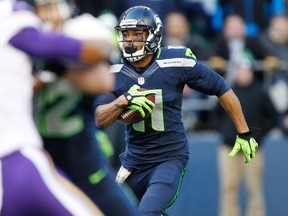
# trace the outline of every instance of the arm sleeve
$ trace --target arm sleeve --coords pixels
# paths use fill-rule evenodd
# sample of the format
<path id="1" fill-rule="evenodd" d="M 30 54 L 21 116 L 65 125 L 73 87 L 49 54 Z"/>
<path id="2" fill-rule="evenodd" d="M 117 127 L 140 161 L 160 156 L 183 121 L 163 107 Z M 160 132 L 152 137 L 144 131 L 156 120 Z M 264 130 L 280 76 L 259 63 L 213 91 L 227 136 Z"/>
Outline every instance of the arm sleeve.
<path id="1" fill-rule="evenodd" d="M 28 27 L 30 28 L 24 28 L 9 40 L 9 43 L 16 48 L 21 50 L 25 52 L 32 57 L 39 58 L 43 58 L 53 60 L 61 58 L 66 59 L 74 60 L 78 60 L 80 56 L 81 48 L 81 42 L 75 39 L 67 37 L 59 33 L 55 32 L 42 32 L 34 28 Z"/>
<path id="2" fill-rule="evenodd" d="M 185 69 L 185 70 L 184 74 L 187 85 L 191 88 L 204 93 L 208 95 L 213 95 L 220 96 L 230 90 L 230 87 L 224 79 L 223 77 L 222 77 L 216 72 L 204 65 L 198 62 L 197 63 L 194 67 L 193 67 Z"/>

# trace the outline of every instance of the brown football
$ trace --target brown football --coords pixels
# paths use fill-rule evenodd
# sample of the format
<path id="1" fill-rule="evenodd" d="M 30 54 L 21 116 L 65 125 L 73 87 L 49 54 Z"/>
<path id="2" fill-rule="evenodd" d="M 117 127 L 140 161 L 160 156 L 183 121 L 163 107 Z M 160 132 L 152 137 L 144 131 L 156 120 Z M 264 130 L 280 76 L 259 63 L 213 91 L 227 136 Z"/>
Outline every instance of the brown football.
<path id="1" fill-rule="evenodd" d="M 145 117 L 142 117 L 139 112 L 134 110 L 126 109 L 119 115 L 118 120 L 123 123 L 126 124 L 130 124 L 137 123 L 141 121 L 150 116 L 150 113 L 144 108 L 143 108 L 145 112 Z M 147 98 L 154 103 L 155 103 L 155 95 L 149 95 L 145 97 Z M 137 90 L 140 91 L 144 91 L 149 89 L 141 88 Z"/>

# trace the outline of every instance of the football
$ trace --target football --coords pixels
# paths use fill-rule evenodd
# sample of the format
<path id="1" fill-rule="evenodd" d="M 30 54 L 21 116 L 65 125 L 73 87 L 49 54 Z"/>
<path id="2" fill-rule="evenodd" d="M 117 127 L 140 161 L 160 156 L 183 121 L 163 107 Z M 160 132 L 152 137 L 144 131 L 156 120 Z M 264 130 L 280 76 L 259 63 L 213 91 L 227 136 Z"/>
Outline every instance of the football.
<path id="1" fill-rule="evenodd" d="M 123 123 L 126 124 L 130 124 L 137 123 L 141 121 L 150 116 L 150 113 L 144 108 L 143 108 L 145 112 L 145 117 L 142 117 L 139 112 L 134 110 L 126 109 L 119 115 L 118 120 Z M 155 103 L 155 95 L 149 95 L 145 97 L 154 103 Z M 149 89 L 141 88 L 137 90 L 140 91 L 144 91 Z"/>

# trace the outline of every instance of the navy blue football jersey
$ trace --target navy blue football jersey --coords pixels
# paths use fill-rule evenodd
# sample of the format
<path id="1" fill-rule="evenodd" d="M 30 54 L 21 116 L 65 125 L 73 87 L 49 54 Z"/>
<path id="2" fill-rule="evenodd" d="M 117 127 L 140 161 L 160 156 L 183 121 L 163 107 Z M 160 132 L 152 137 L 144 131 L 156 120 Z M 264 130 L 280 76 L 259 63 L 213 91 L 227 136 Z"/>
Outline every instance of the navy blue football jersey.
<path id="1" fill-rule="evenodd" d="M 70 138 L 80 133 L 84 130 L 86 125 L 90 125 L 90 122 L 93 122 L 93 113 L 94 115 L 93 105 L 95 97 L 84 94 L 72 84 L 64 78 L 58 78 L 53 82 L 45 85 L 41 90 L 41 91 L 35 94 L 34 101 L 35 120 L 39 131 L 42 137 L 47 138 L 60 138 L 58 139 Z"/>
<path id="2" fill-rule="evenodd" d="M 138 123 L 127 125 L 126 138 L 127 147 L 124 153 L 120 155 L 121 163 L 127 168 L 137 168 L 151 164 L 173 159 L 179 159 L 186 163 L 189 157 L 188 145 L 183 124 L 181 118 L 182 94 L 185 83 L 190 87 L 206 94 L 219 96 L 227 92 L 230 88 L 224 79 L 217 73 L 197 61 L 195 56 L 190 49 L 183 47 L 162 47 L 156 54 L 152 62 L 146 68 L 135 68 L 128 62 L 122 59 L 120 63 L 112 65 L 111 69 L 116 75 L 116 86 L 114 91 L 98 98 L 96 105 L 108 103 L 128 91 L 132 85 L 137 84 L 142 88 L 157 90 L 155 101 L 155 107 L 151 113 L 150 117 Z"/>

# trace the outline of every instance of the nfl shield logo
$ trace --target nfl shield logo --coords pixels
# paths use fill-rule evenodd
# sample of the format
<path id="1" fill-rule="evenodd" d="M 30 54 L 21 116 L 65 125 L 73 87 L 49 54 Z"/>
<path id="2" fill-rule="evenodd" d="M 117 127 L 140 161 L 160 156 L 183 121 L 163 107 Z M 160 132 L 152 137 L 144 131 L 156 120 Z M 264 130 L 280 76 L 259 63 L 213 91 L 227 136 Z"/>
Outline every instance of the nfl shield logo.
<path id="1" fill-rule="evenodd" d="M 143 85 L 145 83 L 145 79 L 143 77 L 139 77 L 138 79 L 138 83 L 139 85 Z"/>

